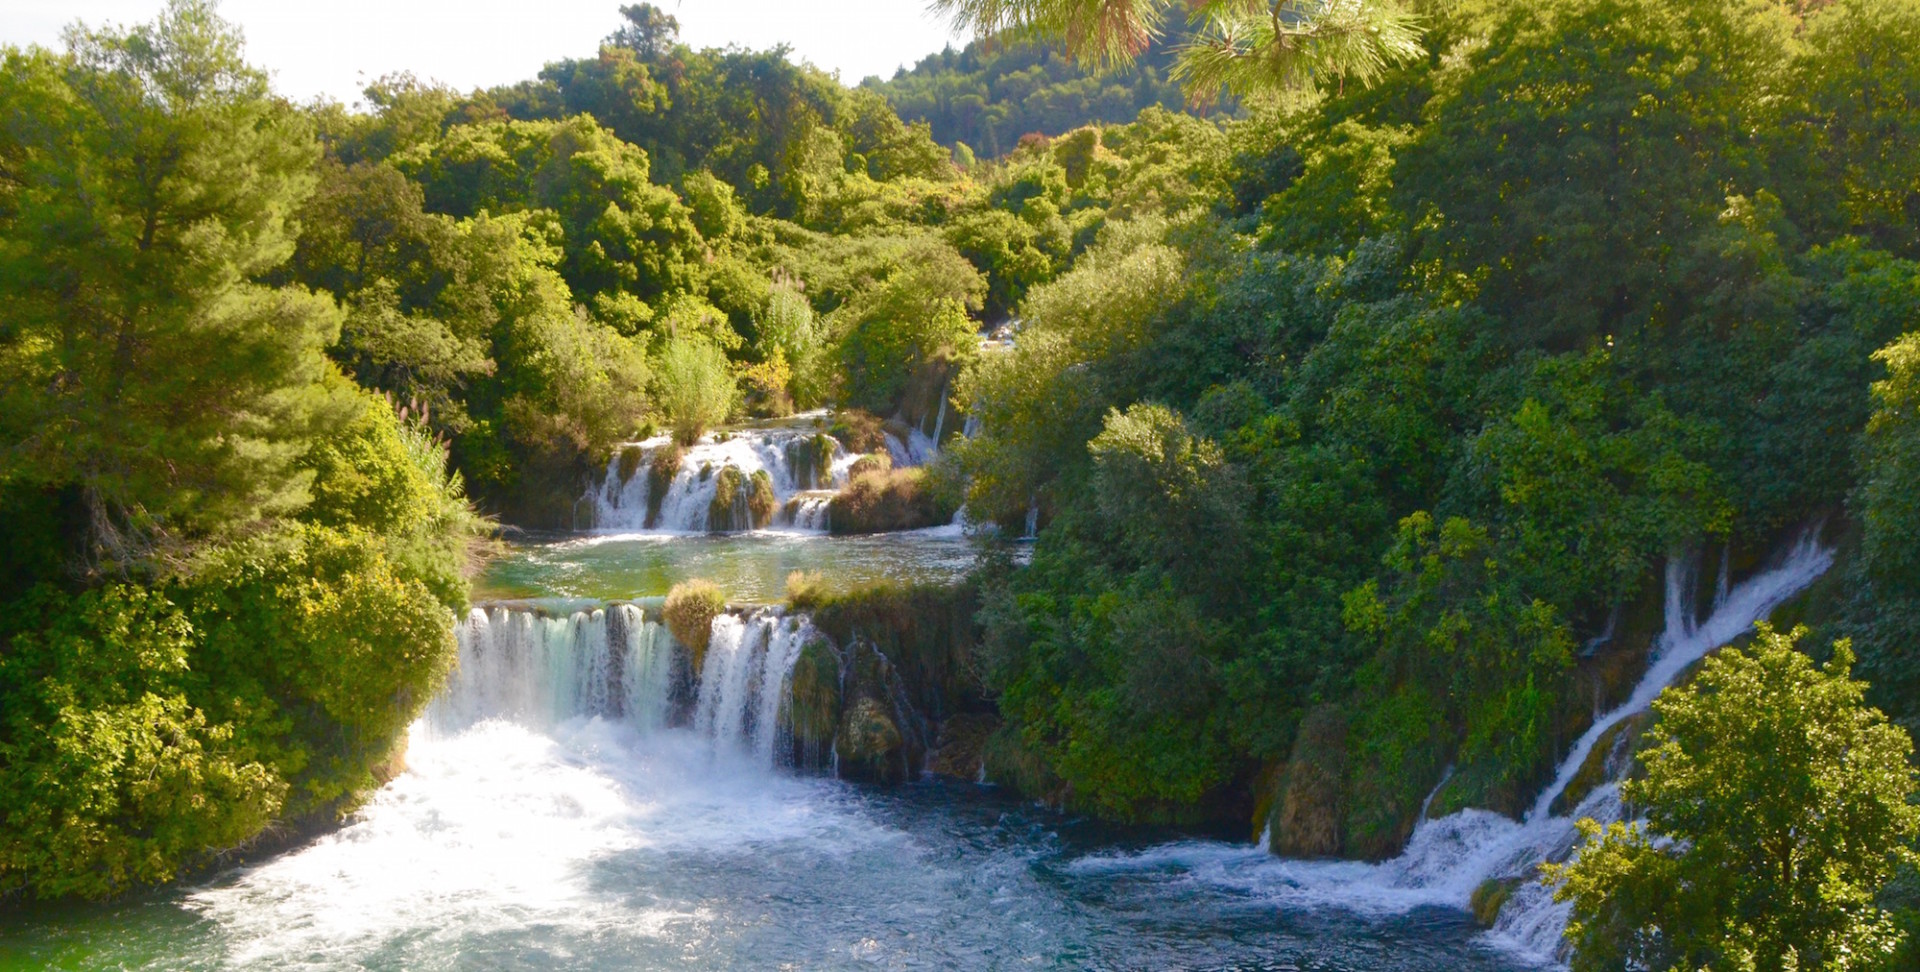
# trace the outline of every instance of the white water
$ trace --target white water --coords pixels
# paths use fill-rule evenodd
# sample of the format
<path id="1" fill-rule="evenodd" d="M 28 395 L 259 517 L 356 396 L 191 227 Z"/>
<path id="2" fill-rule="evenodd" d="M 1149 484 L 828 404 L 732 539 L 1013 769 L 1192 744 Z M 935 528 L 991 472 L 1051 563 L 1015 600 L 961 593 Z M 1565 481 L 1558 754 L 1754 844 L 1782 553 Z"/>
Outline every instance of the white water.
<path id="1" fill-rule="evenodd" d="M 762 765 L 774 766 L 777 744 L 785 738 L 779 719 L 788 692 L 792 669 L 813 629 L 803 620 L 766 609 L 744 619 L 727 614 L 715 619 L 701 677 L 694 725 L 696 731 L 722 745 L 753 754 Z"/>
<path id="2" fill-rule="evenodd" d="M 909 429 L 907 438 L 903 440 L 890 431 L 883 434 L 892 464 L 896 468 L 918 467 L 930 464 L 939 456 L 938 442 L 916 428 Z"/>
<path id="3" fill-rule="evenodd" d="M 638 608 L 626 604 L 560 618 L 504 609 L 474 610 L 459 628 L 459 660 L 445 690 L 430 705 L 423 725 L 442 734 L 463 730 L 487 719 L 505 719 L 540 729 L 581 716 L 620 719 L 644 730 L 662 726 L 667 716 L 669 686 L 676 661 L 671 638 L 658 622 L 646 620 Z"/>
<path id="4" fill-rule="evenodd" d="M 1090 857 L 1076 864 L 1080 869 L 1105 873 L 1178 870 L 1194 881 L 1233 889 L 1251 897 L 1299 907 L 1347 909 L 1365 914 L 1395 914 L 1426 906 L 1466 909 L 1475 889 L 1488 879 L 1520 879 L 1487 937 L 1489 943 L 1534 965 L 1559 961 L 1569 906 L 1553 903 L 1551 892 L 1534 877 L 1539 863 L 1567 859 L 1579 840 L 1574 821 L 1590 817 L 1606 825 L 1626 815 L 1615 782 L 1596 787 L 1565 817 L 1550 811 L 1600 739 L 1623 720 L 1644 710 L 1681 673 L 1715 649 L 1752 630 L 1754 623 L 1806 588 L 1831 566 L 1834 552 L 1819 545 L 1817 527 L 1793 543 L 1775 565 L 1737 584 L 1727 585 L 1706 621 L 1697 621 L 1691 595 L 1695 579 L 1690 560 L 1674 558 L 1666 571 L 1666 624 L 1648 670 L 1625 703 L 1600 717 L 1570 750 L 1555 777 L 1522 821 L 1486 810 L 1469 809 L 1438 819 L 1421 819 L 1400 857 L 1376 864 L 1341 861 L 1302 861 L 1273 858 L 1263 848 L 1198 841 L 1170 844 L 1142 853 Z"/>
<path id="5" fill-rule="evenodd" d="M 854 457 L 835 444 L 831 468 L 805 478 L 788 451 L 819 433 L 806 427 L 735 430 L 723 442 L 710 435 L 684 451 L 679 466 L 660 503 L 657 518 L 650 528 L 647 523 L 650 492 L 648 469 L 656 452 L 672 444 L 666 435 L 617 448 L 600 479 L 584 497 L 591 509 L 593 530 L 628 533 L 646 530 L 672 534 L 709 532 L 710 509 L 717 489 L 720 469 L 730 466 L 738 470 L 744 482 L 764 470 L 774 486 L 776 519 L 786 512 L 788 501 L 800 494 L 822 488 L 833 489 L 843 486 Z M 631 476 L 621 478 L 622 453 L 631 448 L 641 449 L 642 457 Z M 780 524 L 800 529 L 825 530 L 823 507 L 810 520 Z"/>

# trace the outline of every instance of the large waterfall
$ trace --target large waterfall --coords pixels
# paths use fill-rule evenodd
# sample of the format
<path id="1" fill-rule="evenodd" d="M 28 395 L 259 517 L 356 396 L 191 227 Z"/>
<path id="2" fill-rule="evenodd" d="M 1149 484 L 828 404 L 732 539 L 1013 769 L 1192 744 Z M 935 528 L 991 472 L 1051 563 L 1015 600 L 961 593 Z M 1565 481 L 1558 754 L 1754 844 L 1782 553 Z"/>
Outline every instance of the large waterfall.
<path id="1" fill-rule="evenodd" d="M 764 767 L 776 765 L 784 732 L 782 718 L 792 669 L 812 630 L 806 619 L 766 608 L 745 616 L 725 613 L 715 619 L 702 671 L 696 679 L 687 672 L 689 657 L 660 623 L 633 605 L 619 604 L 560 617 L 501 607 L 474 610 L 458 627 L 459 661 L 446 689 L 430 705 L 424 726 L 441 735 L 463 731 L 487 720 L 503 720 L 542 730 L 573 719 L 594 718 L 621 723 L 644 735 L 689 720 L 694 731 L 719 749 L 747 756 Z M 691 706 L 691 718 L 676 719 L 677 713 Z"/>
<path id="2" fill-rule="evenodd" d="M 833 438 L 808 427 L 746 429 L 711 437 L 682 449 L 663 436 L 616 449 L 598 483 L 583 498 L 584 527 L 605 531 L 681 533 L 731 532 L 773 526 L 815 531 L 825 529 L 825 502 L 833 490 L 845 485 L 848 469 L 854 460 Z M 752 508 L 756 477 L 765 477 L 765 509 Z"/>

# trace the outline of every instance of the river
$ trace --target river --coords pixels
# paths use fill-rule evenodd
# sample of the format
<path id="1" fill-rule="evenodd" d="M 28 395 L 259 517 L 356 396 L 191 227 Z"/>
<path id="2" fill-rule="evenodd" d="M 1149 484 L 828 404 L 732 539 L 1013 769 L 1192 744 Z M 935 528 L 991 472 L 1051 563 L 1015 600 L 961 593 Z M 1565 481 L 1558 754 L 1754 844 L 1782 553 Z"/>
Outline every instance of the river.
<path id="1" fill-rule="evenodd" d="M 1034 806 L 993 785 L 929 779 L 899 787 L 863 786 L 780 767 L 713 727 L 667 727 L 657 718 L 615 718 L 504 706 L 477 695 L 478 665 L 448 691 L 413 729 L 407 769 L 341 829 L 280 855 L 109 905 L 34 907 L 7 916 L 0 932 L 0 967 L 40 969 L 628 969 L 673 968 L 1505 970 L 1527 967 L 1489 942 L 1459 908 L 1328 893 L 1319 877 L 1349 865 L 1309 865 L 1314 881 L 1249 843 L 1161 830 L 1117 829 Z M 971 551 L 951 530 L 873 539 L 766 533 L 724 538 L 610 536 L 525 542 L 479 583 L 480 597 L 554 604 L 658 595 L 679 578 L 713 576 L 739 601 L 776 600 L 789 570 L 819 570 L 835 585 L 881 578 L 934 579 L 964 571 Z"/>

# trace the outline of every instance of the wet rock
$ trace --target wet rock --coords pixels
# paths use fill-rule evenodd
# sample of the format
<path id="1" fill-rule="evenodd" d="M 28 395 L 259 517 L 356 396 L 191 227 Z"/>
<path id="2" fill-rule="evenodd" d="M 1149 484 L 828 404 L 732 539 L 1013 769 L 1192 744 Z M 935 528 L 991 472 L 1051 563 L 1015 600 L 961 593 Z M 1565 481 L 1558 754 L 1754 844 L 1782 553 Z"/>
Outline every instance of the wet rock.
<path id="1" fill-rule="evenodd" d="M 844 778 L 898 783 L 908 778 L 908 769 L 903 736 L 888 707 L 875 698 L 860 698 L 843 715 L 835 747 L 840 774 Z"/>
<path id="2" fill-rule="evenodd" d="M 1340 854 L 1343 848 L 1341 825 L 1347 727 L 1345 716 L 1335 706 L 1322 706 L 1309 712 L 1302 722 L 1287 767 L 1280 776 L 1269 820 L 1272 853 L 1289 857 L 1325 857 Z"/>
<path id="3" fill-rule="evenodd" d="M 927 756 L 927 770 L 937 775 L 973 782 L 982 778 L 986 745 L 1002 723 L 997 716 L 981 713 L 963 713 L 940 722 L 933 751 Z"/>
<path id="4" fill-rule="evenodd" d="M 1557 796 L 1549 811 L 1557 816 L 1566 816 L 1597 787 L 1624 774 L 1630 767 L 1642 735 L 1652 718 L 1651 712 L 1642 712 L 1625 718 L 1602 734 L 1562 793 Z"/>
<path id="5" fill-rule="evenodd" d="M 1485 928 L 1491 928 L 1497 920 L 1500 911 L 1520 883 L 1518 878 L 1488 879 L 1476 887 L 1470 898 L 1469 907 L 1476 923 Z"/>
<path id="6" fill-rule="evenodd" d="M 804 768 L 819 769 L 827 765 L 841 716 L 841 663 L 838 655 L 825 639 L 815 639 L 804 645 L 791 675 L 787 720 L 793 739 L 795 764 Z"/>

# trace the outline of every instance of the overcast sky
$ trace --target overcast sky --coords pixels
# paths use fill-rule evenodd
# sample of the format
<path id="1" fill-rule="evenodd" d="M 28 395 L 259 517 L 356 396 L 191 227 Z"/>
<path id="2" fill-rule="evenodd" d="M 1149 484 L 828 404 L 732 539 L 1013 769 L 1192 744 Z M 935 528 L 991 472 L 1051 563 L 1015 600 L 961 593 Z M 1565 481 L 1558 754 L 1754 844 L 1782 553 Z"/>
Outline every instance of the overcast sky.
<path id="1" fill-rule="evenodd" d="M 549 60 L 593 54 L 599 40 L 618 26 L 620 0 L 238 0 L 223 0 L 222 15 L 244 28 L 249 60 L 274 72 L 277 90 L 300 101 L 322 93 L 351 105 L 366 80 L 401 69 L 466 90 L 530 78 Z M 924 0 L 654 0 L 681 22 L 683 40 L 697 47 L 739 45 L 759 49 L 786 42 L 799 58 L 839 74 L 850 86 L 868 75 L 886 76 L 953 41 L 946 24 L 926 12 Z M 151 19 L 162 6 L 160 0 L 0 0 L 0 43 L 58 45 L 61 28 L 72 22 L 133 24 Z"/>

